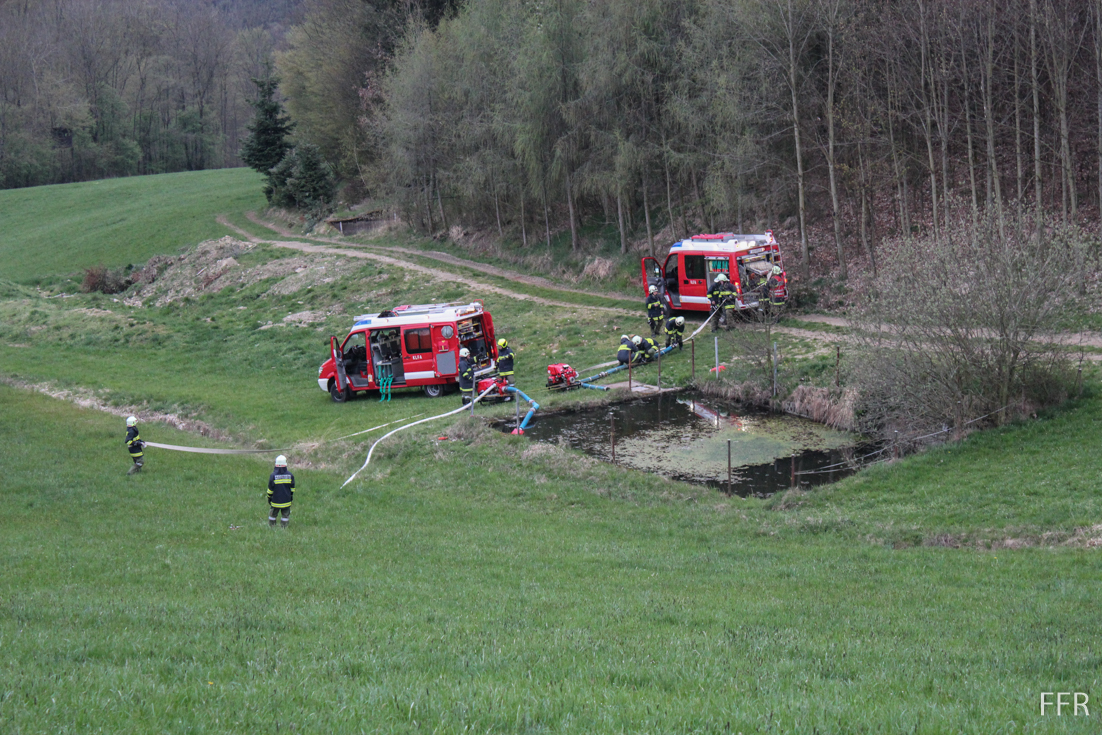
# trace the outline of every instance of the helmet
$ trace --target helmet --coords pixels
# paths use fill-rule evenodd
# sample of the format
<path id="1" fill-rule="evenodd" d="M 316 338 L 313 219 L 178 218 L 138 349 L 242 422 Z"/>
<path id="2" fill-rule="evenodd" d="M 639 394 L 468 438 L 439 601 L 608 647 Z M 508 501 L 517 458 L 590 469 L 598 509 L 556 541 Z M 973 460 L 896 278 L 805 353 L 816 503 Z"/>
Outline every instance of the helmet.
<path id="1" fill-rule="evenodd" d="M 464 347 L 459 350 L 459 356 L 462 357 L 469 357 L 470 353 L 469 349 Z"/>
<path id="2" fill-rule="evenodd" d="M 779 265 L 774 265 L 772 269 L 772 273 L 775 275 L 780 275 L 782 271 L 782 270 Z"/>
<path id="3" fill-rule="evenodd" d="M 627 335 L 621 335 L 621 341 L 631 340 L 629 339 L 631 338 Z"/>
<path id="4" fill-rule="evenodd" d="M 637 335 L 636 335 L 632 337 L 632 340 L 633 344 L 637 345 L 637 346 L 641 344 L 642 340 L 641 336 Z"/>
<path id="5" fill-rule="evenodd" d="M 280 467 L 287 467 L 287 458 L 283 455 L 278 455 L 275 460 L 275 466 Z"/>
<path id="6" fill-rule="evenodd" d="M 716 283 L 717 282 L 724 282 L 728 281 L 728 277 L 724 274 L 723 273 L 719 273 L 715 278 Z"/>
<path id="7" fill-rule="evenodd" d="M 507 348 L 508 344 L 507 340 L 503 338 L 499 339 L 498 339 L 497 343 L 498 347 L 503 348 Z"/>
<path id="8" fill-rule="evenodd" d="M 137 421 L 136 417 L 132 416 L 129 416 L 126 421 L 127 427 L 132 427 L 136 425 Z"/>
<path id="9" fill-rule="evenodd" d="M 650 285 L 649 289 L 649 293 L 656 293 L 657 291 L 657 286 L 655 285 Z"/>
<path id="10" fill-rule="evenodd" d="M 683 326 L 684 324 L 684 317 L 679 316 L 675 318 L 675 323 L 679 326 Z"/>

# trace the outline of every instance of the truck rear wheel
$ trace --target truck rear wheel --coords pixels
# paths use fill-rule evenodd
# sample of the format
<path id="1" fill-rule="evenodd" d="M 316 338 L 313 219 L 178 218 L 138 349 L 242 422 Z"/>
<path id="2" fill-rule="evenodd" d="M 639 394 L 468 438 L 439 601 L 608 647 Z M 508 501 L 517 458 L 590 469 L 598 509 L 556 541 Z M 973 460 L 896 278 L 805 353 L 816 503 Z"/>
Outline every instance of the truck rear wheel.
<path id="1" fill-rule="evenodd" d="M 441 397 L 444 393 L 444 385 L 439 384 L 423 385 L 423 390 L 426 395 L 432 398 Z"/>
<path id="2" fill-rule="evenodd" d="M 339 389 L 335 380 L 329 380 L 329 391 L 332 401 L 336 403 L 343 403 L 351 398 L 351 391 L 349 386 L 342 390 Z"/>

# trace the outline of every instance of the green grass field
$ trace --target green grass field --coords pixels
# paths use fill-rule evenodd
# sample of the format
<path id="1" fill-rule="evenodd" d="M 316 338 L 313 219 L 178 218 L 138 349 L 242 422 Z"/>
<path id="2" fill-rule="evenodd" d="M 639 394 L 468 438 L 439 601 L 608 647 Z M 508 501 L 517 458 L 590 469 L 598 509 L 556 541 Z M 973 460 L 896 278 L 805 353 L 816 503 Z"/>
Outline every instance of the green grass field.
<path id="1" fill-rule="evenodd" d="M 213 220 L 217 214 L 264 207 L 260 176 L 248 168 L 218 170 L 133 177 L 0 191 L 0 279 L 33 284 L 45 276 L 96 266 L 119 267 L 143 262 L 155 254 L 176 252 L 179 248 L 228 233 Z"/>
<path id="2" fill-rule="evenodd" d="M 367 471 L 342 490 L 343 479 L 361 463 L 371 440 L 337 438 L 382 422 L 456 408 L 459 400 L 399 391 L 388 404 L 370 398 L 334 405 L 314 381 L 330 333 L 345 334 L 353 315 L 401 302 L 478 297 L 477 289 L 343 260 L 334 278 L 290 291 L 283 276 L 142 308 L 98 294 L 69 296 L 75 251 L 40 270 L 31 254 L 17 250 L 9 262 L 30 275 L 0 281 L 0 378 L 96 397 L 107 404 L 190 416 L 231 437 L 222 441 L 147 422 L 142 437 L 165 444 L 286 447 L 299 485 L 290 530 L 268 529 L 264 493 L 270 457 L 189 455 L 150 448 L 144 473 L 128 478 L 122 418 L 1 384 L 0 733 L 716 732 L 851 733 L 1095 733 L 1102 713 L 1102 629 L 1099 549 L 1102 401 L 1094 391 L 1050 415 L 860 474 L 833 487 L 766 500 L 746 500 L 597 462 L 567 450 L 492 431 L 476 420 L 451 418 L 403 432 L 381 446 Z M 643 324 L 579 307 L 533 309 L 530 303 L 497 297 L 486 300 L 500 332 L 519 348 L 518 383 L 549 409 L 616 397 L 589 391 L 549 395 L 541 388 L 547 362 L 564 360 L 583 366 L 609 360 L 620 331 L 639 331 Z M 1040 714 L 1041 693 L 1087 692 L 1091 716 Z M 295 254 L 260 245 L 236 256 L 242 269 L 273 265 Z M 687 354 L 664 363 L 663 380 L 689 382 Z M 326 316 L 304 327 L 283 320 L 306 309 Z M 251 191 L 243 185 L 220 200 L 246 201 Z M 479 410 L 480 416 L 513 414 L 504 406 Z M 199 218 L 211 224 L 222 203 Z"/>

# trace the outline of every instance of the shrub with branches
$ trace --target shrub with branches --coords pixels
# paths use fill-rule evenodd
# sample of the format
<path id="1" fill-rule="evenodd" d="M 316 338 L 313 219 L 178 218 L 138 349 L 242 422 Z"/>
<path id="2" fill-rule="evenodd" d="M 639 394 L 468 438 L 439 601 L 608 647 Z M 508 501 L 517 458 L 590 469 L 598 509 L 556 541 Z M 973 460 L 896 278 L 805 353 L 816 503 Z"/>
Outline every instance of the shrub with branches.
<path id="1" fill-rule="evenodd" d="M 963 216 L 939 238 L 904 239 L 892 249 L 853 321 L 858 327 L 859 351 L 850 369 L 851 384 L 859 390 L 858 416 L 863 430 L 888 436 L 915 437 L 933 432 L 959 434 L 980 421 L 1001 424 L 1020 413 L 1064 399 L 1071 375 L 1070 354 L 1065 337 L 1076 325 L 1087 304 L 1077 291 L 1084 252 L 1092 247 L 1091 238 L 1075 227 L 1039 226 L 1018 214 L 975 220 Z"/>

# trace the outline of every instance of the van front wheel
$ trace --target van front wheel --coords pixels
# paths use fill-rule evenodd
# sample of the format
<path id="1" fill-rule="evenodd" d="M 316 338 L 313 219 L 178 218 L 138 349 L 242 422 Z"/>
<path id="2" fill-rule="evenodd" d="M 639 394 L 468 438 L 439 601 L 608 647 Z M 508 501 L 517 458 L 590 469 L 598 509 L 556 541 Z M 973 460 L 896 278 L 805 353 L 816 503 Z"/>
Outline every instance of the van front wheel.
<path id="1" fill-rule="evenodd" d="M 342 390 L 339 389 L 335 380 L 329 380 L 329 391 L 332 401 L 336 403 L 345 403 L 351 396 L 351 391 L 349 386 Z"/>
<path id="2" fill-rule="evenodd" d="M 440 384 L 423 385 L 423 390 L 426 395 L 432 398 L 441 397 L 444 393 L 444 386 Z"/>

